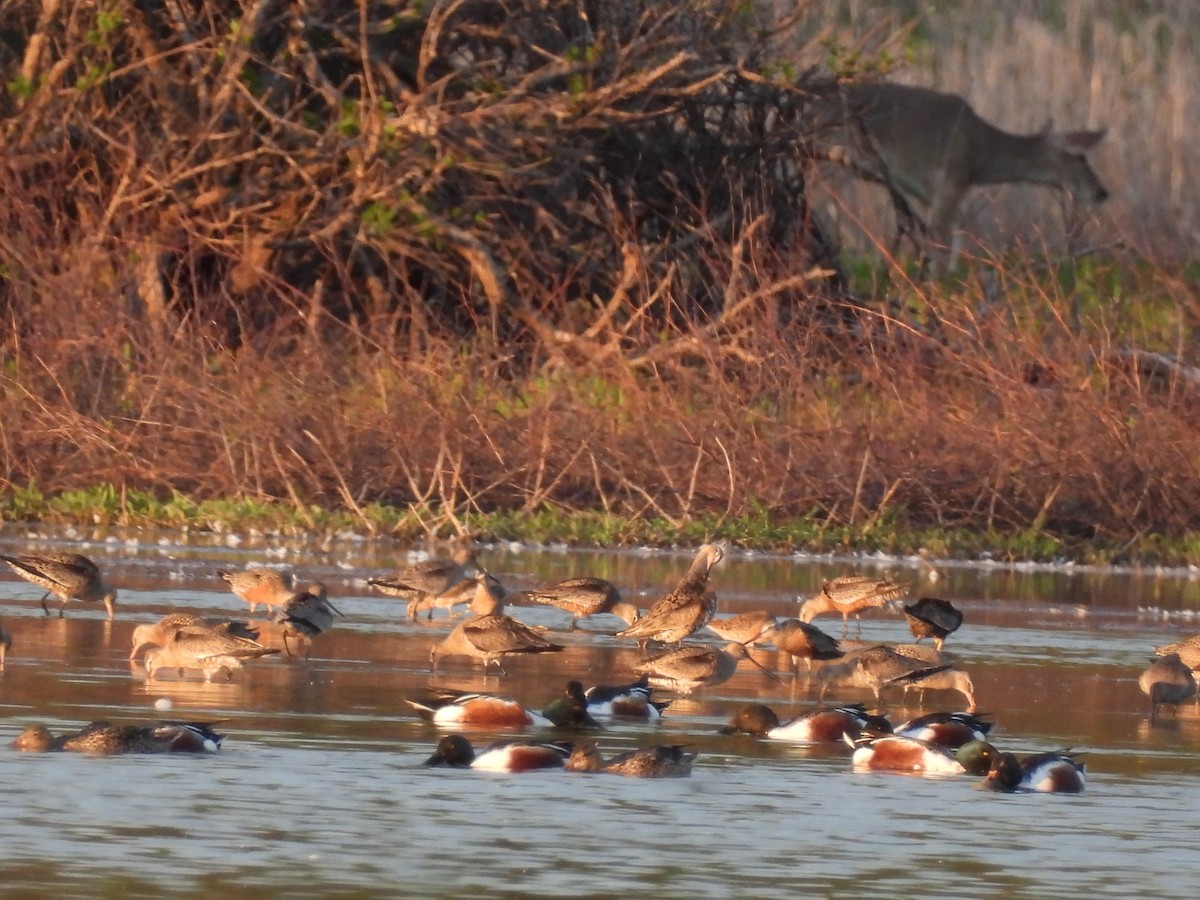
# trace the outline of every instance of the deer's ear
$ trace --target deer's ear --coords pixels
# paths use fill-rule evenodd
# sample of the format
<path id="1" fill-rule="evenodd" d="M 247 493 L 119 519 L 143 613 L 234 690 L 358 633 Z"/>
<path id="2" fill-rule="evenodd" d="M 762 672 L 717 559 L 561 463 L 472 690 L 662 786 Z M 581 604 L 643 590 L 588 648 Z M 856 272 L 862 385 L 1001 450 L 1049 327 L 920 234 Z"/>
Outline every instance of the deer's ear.
<path id="1" fill-rule="evenodd" d="M 1074 153 L 1085 154 L 1094 148 L 1106 136 L 1107 128 L 1096 131 L 1082 131 L 1070 132 L 1057 136 L 1058 143 L 1064 149 Z"/>

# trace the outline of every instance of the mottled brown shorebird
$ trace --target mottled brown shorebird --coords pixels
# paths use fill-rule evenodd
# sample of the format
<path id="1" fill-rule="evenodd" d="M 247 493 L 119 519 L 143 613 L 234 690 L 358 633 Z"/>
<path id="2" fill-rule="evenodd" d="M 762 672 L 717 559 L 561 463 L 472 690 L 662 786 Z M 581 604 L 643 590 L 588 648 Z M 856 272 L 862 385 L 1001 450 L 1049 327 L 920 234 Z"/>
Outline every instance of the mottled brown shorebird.
<path id="1" fill-rule="evenodd" d="M 228 680 L 232 680 L 232 670 L 242 668 L 244 661 L 279 653 L 278 648 L 267 648 L 255 641 L 228 634 L 213 632 L 208 634 L 179 636 L 162 646 L 154 646 L 147 650 L 143 662 L 148 678 L 153 680 L 157 671 L 164 668 L 176 668 L 182 676 L 183 670 L 189 668 L 202 670 L 206 681 L 211 681 L 214 674 L 224 670 Z"/>
<path id="2" fill-rule="evenodd" d="M 1181 703 L 1196 696 L 1197 692 L 1197 684 L 1191 669 L 1182 660 L 1179 653 L 1171 652 L 1156 659 L 1139 676 L 1139 687 L 1149 698 L 1152 704 L 1151 721 L 1156 721 L 1159 706 L 1166 704 L 1177 707 Z"/>
<path id="3" fill-rule="evenodd" d="M 427 618 L 431 620 L 435 609 L 445 609 L 452 618 L 455 614 L 454 607 L 460 605 L 469 605 L 473 614 L 483 614 L 475 611 L 492 603 L 498 603 L 497 611 L 502 608 L 507 598 L 507 591 L 499 580 L 487 572 L 480 569 L 473 576 L 469 575 L 439 594 L 427 594 L 410 601 L 406 612 L 409 618 L 417 618 L 421 612 L 426 612 Z M 480 599 L 479 579 L 484 581 L 484 586 L 490 598 Z"/>
<path id="4" fill-rule="evenodd" d="M 464 579 L 473 578 L 477 572 L 482 571 L 476 560 L 474 551 L 468 547 L 457 547 L 450 560 L 440 559 L 426 560 L 412 565 L 391 576 L 368 579 L 368 584 L 377 588 L 384 594 L 408 600 L 407 616 L 414 619 L 422 609 L 428 609 L 430 616 L 433 610 L 424 602 L 448 591 Z"/>
<path id="5" fill-rule="evenodd" d="M 903 687 L 907 685 L 918 686 L 918 682 L 952 668 L 948 664 L 934 665 L 885 646 L 876 646 L 849 652 L 841 660 L 824 665 L 817 674 L 820 686 L 819 699 L 823 700 L 828 687 L 832 684 L 839 684 L 870 689 L 878 702 L 884 689 L 892 686 Z M 975 705 L 973 691 L 967 696 L 972 712 Z M 947 682 L 961 683 L 962 679 L 951 676 Z M 925 689 L 935 689 L 934 683 L 925 683 Z"/>
<path id="6" fill-rule="evenodd" d="M 941 651 L 946 637 L 957 630 L 963 622 L 963 614 L 948 601 L 939 598 L 923 597 L 911 604 L 906 604 L 903 608 L 911 634 L 918 642 L 925 638 L 932 638 L 935 647 Z"/>
<path id="7" fill-rule="evenodd" d="M 662 745 L 629 751 L 605 760 L 593 738 L 576 738 L 573 743 L 573 750 L 564 768 L 572 771 L 609 773 L 630 777 L 681 777 L 689 775 L 698 753 L 685 751 L 685 745 Z"/>
<path id="8" fill-rule="evenodd" d="M 43 725 L 31 726 L 13 741 L 13 748 L 25 752 L 78 752 L 96 755 L 113 755 L 127 753 L 161 753 L 180 752 L 197 753 L 216 752 L 224 736 L 216 733 L 208 725 L 199 723 L 164 723 L 146 726 L 114 725 L 104 721 L 98 721 L 89 724 L 76 733 L 56 737 Z"/>
<path id="9" fill-rule="evenodd" d="M 657 600 L 646 614 L 629 627 L 617 633 L 617 637 L 635 637 L 643 646 L 651 640 L 669 644 L 678 644 L 708 623 L 716 612 L 717 596 L 708 588 L 709 572 L 724 556 L 724 548 L 715 544 L 704 544 L 699 549 L 688 571 L 672 590 Z"/>
<path id="10" fill-rule="evenodd" d="M 48 552 L 17 556 L 0 556 L 16 574 L 46 591 L 40 601 L 45 614 L 51 614 L 45 602 L 52 593 L 62 601 L 58 617 L 63 617 L 66 604 L 71 598 L 91 602 L 102 601 L 106 607 L 109 620 L 113 618 L 117 591 L 103 582 L 98 566 L 87 557 L 72 553 Z"/>
<path id="11" fill-rule="evenodd" d="M 546 640 L 541 634 L 513 618 L 503 615 L 480 615 L 459 622 L 447 637 L 432 646 L 430 656 L 432 668 L 435 672 L 440 659 L 449 656 L 466 656 L 483 661 L 485 674 L 488 666 L 494 663 L 501 674 L 505 673 L 500 661 L 506 656 L 512 655 L 563 651 L 564 647 Z"/>
<path id="12" fill-rule="evenodd" d="M 776 625 L 776 617 L 763 610 L 755 610 L 738 614 L 730 617 L 714 618 L 709 621 L 706 627 L 725 641 L 731 641 L 749 645 L 758 643 L 760 639 L 765 640 L 768 633 Z"/>
<path id="13" fill-rule="evenodd" d="M 1196 668 L 1200 665 L 1200 635 L 1195 635 L 1180 641 L 1154 648 L 1154 652 L 1161 657 L 1173 653 L 1177 654 L 1183 663 L 1195 672 Z"/>
<path id="14" fill-rule="evenodd" d="M 533 603 L 553 606 L 572 615 L 570 630 L 577 629 L 579 619 L 606 613 L 617 616 L 626 622 L 627 626 L 633 625 L 639 618 L 639 611 L 637 607 L 622 600 L 619 590 L 612 582 L 602 578 L 588 576 L 568 579 L 553 585 L 523 592 L 519 597 Z"/>
<path id="15" fill-rule="evenodd" d="M 803 602 L 800 609 L 799 619 L 806 624 L 818 615 L 831 612 L 839 613 L 843 618 L 843 636 L 848 632 L 848 619 L 851 614 L 855 616 L 858 627 L 861 632 L 861 612 L 866 609 L 880 607 L 902 596 L 906 589 L 889 580 L 882 580 L 867 576 L 842 576 L 825 582 L 820 593 L 814 597 Z"/>
<path id="16" fill-rule="evenodd" d="M 790 669 L 798 674 L 799 660 L 803 659 L 806 664 L 806 670 L 811 672 L 813 660 L 823 661 L 841 658 L 843 654 L 838 641 L 815 626 L 789 617 L 778 622 L 763 635 L 764 639 L 770 639 L 780 651 L 788 655 L 790 660 Z"/>
<path id="17" fill-rule="evenodd" d="M 214 632 L 234 635 L 252 640 L 257 640 L 260 632 L 250 627 L 248 623 L 234 620 L 209 620 L 193 614 L 185 613 L 172 613 L 162 617 L 158 622 L 139 625 L 134 629 L 132 637 L 132 647 L 129 659 L 134 661 L 141 650 L 153 645 L 163 646 L 180 637 L 202 635 Z"/>
<path id="18" fill-rule="evenodd" d="M 274 569 L 261 567 L 253 567 L 238 571 L 218 570 L 218 575 L 227 583 L 234 594 L 248 604 L 251 614 L 260 603 L 269 611 L 280 606 L 295 593 L 294 575 Z"/>
<path id="19" fill-rule="evenodd" d="M 687 696 L 699 687 L 720 684 L 732 677 L 741 659 L 748 659 L 755 665 L 762 668 L 748 653 L 745 645 L 731 641 L 722 648 L 706 645 L 691 645 L 672 650 L 643 662 L 634 668 L 635 673 L 648 675 L 649 683 Z M 773 673 L 762 670 L 774 678 Z"/>
<path id="20" fill-rule="evenodd" d="M 280 628 L 286 653 L 290 659 L 293 655 L 288 642 L 289 637 L 303 643 L 309 643 L 315 638 L 332 627 L 335 615 L 344 617 L 342 613 L 328 600 L 324 584 L 314 581 L 283 603 L 275 619 Z"/>

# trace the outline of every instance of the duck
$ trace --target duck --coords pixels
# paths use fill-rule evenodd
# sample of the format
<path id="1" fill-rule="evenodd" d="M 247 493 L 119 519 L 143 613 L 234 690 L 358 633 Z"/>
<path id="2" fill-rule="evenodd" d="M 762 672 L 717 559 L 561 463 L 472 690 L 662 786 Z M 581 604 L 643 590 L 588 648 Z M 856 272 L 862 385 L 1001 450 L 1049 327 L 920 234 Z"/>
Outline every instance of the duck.
<path id="1" fill-rule="evenodd" d="M 588 702 L 582 684 L 576 680 L 570 680 L 562 694 L 550 701 L 543 710 L 543 716 L 556 727 L 567 729 L 594 728 L 602 727 L 589 713 Z"/>
<path id="2" fill-rule="evenodd" d="M 852 764 L 856 770 L 883 771 L 936 775 L 987 774 L 997 754 L 996 748 L 985 741 L 969 741 L 954 750 L 916 738 L 893 734 L 858 741 L 853 745 Z"/>
<path id="3" fill-rule="evenodd" d="M 528 626 L 508 616 L 492 614 L 472 617 L 459 623 L 446 638 L 434 644 L 430 652 L 432 670 L 436 671 L 440 660 L 448 656 L 465 656 L 483 661 L 485 674 L 488 667 L 494 664 L 500 673 L 505 674 L 500 660 L 509 655 L 561 652 L 565 646 L 550 641 Z"/>
<path id="4" fill-rule="evenodd" d="M 423 764 L 430 767 L 473 768 L 487 771 L 516 773 L 551 768 L 563 768 L 572 751 L 572 744 L 565 742 L 550 742 L 496 741 L 477 753 L 469 741 L 461 735 L 456 734 L 442 737 L 433 753 Z"/>
<path id="5" fill-rule="evenodd" d="M 217 574 L 227 583 L 234 594 L 249 605 L 249 612 L 253 613 L 259 604 L 263 605 L 269 613 L 273 608 L 280 606 L 294 594 L 294 574 L 267 567 L 250 567 L 242 571 L 218 570 Z"/>
<path id="6" fill-rule="evenodd" d="M 669 702 L 655 701 L 651 699 L 653 689 L 650 684 L 648 675 L 643 674 L 638 681 L 628 684 L 614 686 L 610 685 L 597 685 L 587 688 L 585 692 L 588 713 L 595 718 L 622 718 L 648 720 L 655 720 L 660 718 L 664 710 L 669 706 Z"/>
<path id="7" fill-rule="evenodd" d="M 568 771 L 591 772 L 600 772 L 630 777 L 651 778 L 689 776 L 698 754 L 694 752 L 686 752 L 686 745 L 661 745 L 629 751 L 605 760 L 593 738 L 583 738 L 576 741 L 565 767 Z"/>
<path id="8" fill-rule="evenodd" d="M 633 626 L 641 615 L 638 607 L 623 600 L 620 591 L 611 581 L 593 576 L 585 576 L 564 580 L 555 584 L 522 592 L 518 597 L 527 602 L 551 606 L 571 614 L 570 630 L 577 630 L 580 619 L 607 613 L 617 616 L 629 626 Z"/>
<path id="9" fill-rule="evenodd" d="M 169 722 L 143 726 L 131 725 L 114 725 L 105 721 L 96 721 L 85 726 L 76 733 L 56 737 L 43 725 L 33 725 L 14 740 L 13 748 L 26 752 L 48 752 L 57 751 L 78 752 L 96 755 L 114 755 L 128 753 L 216 753 L 225 736 L 215 733 L 209 724 Z"/>
<path id="10" fill-rule="evenodd" d="M 902 736 L 913 737 L 951 749 L 955 749 L 971 741 L 986 741 L 994 723 L 984 720 L 980 715 L 967 712 L 942 712 L 929 713 L 909 720 L 895 727 L 895 733 Z"/>
<path id="11" fill-rule="evenodd" d="M 1085 766 L 1070 755 L 1069 751 L 1062 750 L 1036 754 L 1020 759 L 1011 752 L 999 753 L 993 759 L 983 784 L 986 789 L 1002 792 L 1026 791 L 1060 793 L 1082 793 L 1085 785 Z"/>
<path id="12" fill-rule="evenodd" d="M 688 571 L 672 590 L 658 599 L 645 614 L 632 625 L 617 633 L 617 637 L 634 637 L 643 647 L 650 641 L 680 645 L 683 640 L 708 624 L 715 614 L 717 606 L 717 596 L 708 586 L 711 571 L 724 557 L 724 550 L 719 544 L 704 544 L 698 550 Z"/>
<path id="13" fill-rule="evenodd" d="M 786 618 L 765 629 L 762 635 L 764 639 L 770 639 L 780 651 L 789 656 L 791 670 L 799 675 L 799 659 L 805 661 L 807 671 L 811 672 L 813 660 L 824 661 L 842 658 L 844 654 L 838 641 L 827 634 L 818 627 L 794 618 Z"/>
<path id="14" fill-rule="evenodd" d="M 963 613 L 946 600 L 930 597 L 922 597 L 913 603 L 904 605 L 903 609 L 911 633 L 918 643 L 925 638 L 932 638 L 935 648 L 940 651 L 943 647 L 945 638 L 957 630 L 963 623 Z"/>
<path id="15" fill-rule="evenodd" d="M 421 701 L 405 698 L 405 703 L 415 710 L 422 719 L 434 725 L 456 727 L 549 727 L 553 723 L 544 716 L 525 707 L 515 699 L 497 694 L 450 691 L 437 691 Z"/>
<path id="16" fill-rule="evenodd" d="M 748 659 L 755 665 L 762 668 L 749 654 L 744 644 L 730 642 L 722 648 L 705 645 L 690 645 L 669 651 L 635 666 L 634 671 L 647 676 L 651 685 L 672 690 L 684 695 L 689 695 L 700 687 L 717 685 L 731 678 L 741 660 Z"/>
<path id="17" fill-rule="evenodd" d="M 117 593 L 115 589 L 106 584 L 96 563 L 81 554 L 48 551 L 42 553 L 0 557 L 16 574 L 44 590 L 40 605 L 47 616 L 51 614 L 45 601 L 53 594 L 61 601 L 58 617 L 63 618 L 68 600 L 75 599 L 86 602 L 104 602 L 109 620 L 113 619 Z"/>
<path id="18" fill-rule="evenodd" d="M 722 733 L 745 733 L 770 739 L 800 743 L 828 743 L 854 741 L 866 735 L 876 736 L 892 732 L 892 726 L 885 716 L 868 713 L 862 704 L 851 704 L 833 707 L 822 706 L 782 722 L 775 712 L 766 705 L 756 703 L 743 706 L 733 717 L 728 725 L 721 729 Z"/>
<path id="19" fill-rule="evenodd" d="M 1151 700 L 1151 722 L 1157 719 L 1159 707 L 1165 704 L 1175 707 L 1197 695 L 1197 684 L 1192 671 L 1182 660 L 1179 653 L 1171 652 L 1157 658 L 1139 676 L 1139 687 Z"/>
<path id="20" fill-rule="evenodd" d="M 854 615 L 861 633 L 861 612 L 868 609 L 880 607 L 903 596 L 907 589 L 889 580 L 865 576 L 850 575 L 835 578 L 825 582 L 820 593 L 802 603 L 799 614 L 800 621 L 810 623 L 816 616 L 832 612 L 841 614 L 843 619 L 843 636 L 848 632 L 848 616 Z"/>

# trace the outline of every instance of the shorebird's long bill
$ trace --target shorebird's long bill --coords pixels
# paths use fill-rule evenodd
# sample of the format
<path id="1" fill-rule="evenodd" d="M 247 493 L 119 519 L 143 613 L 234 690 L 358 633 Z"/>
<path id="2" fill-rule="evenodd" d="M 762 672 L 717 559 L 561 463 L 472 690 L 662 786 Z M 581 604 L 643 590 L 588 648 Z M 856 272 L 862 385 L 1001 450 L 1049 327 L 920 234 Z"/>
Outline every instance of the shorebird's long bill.
<path id="1" fill-rule="evenodd" d="M 775 681 L 782 684 L 783 680 L 775 673 L 764 666 L 755 659 L 752 656 L 747 649 L 746 657 L 745 658 L 766 675 Z"/>

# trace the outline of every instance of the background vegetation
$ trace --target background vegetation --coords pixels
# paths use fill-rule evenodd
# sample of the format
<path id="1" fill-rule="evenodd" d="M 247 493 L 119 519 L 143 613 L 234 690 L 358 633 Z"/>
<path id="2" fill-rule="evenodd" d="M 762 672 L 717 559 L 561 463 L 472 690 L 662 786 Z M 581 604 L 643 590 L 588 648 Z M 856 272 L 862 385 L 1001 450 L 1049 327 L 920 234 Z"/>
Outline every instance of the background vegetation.
<path id="1" fill-rule="evenodd" d="M 283 2 L 14 0 L 0 8 L 0 306 L 8 323 L 0 350 L 0 458 L 9 515 L 207 524 L 240 513 L 278 528 L 281 509 L 300 527 L 334 526 L 406 534 L 468 530 L 572 540 L 668 540 L 716 533 L 755 545 L 880 547 L 973 553 L 989 546 L 1020 555 L 1194 561 L 1200 492 L 1193 254 L 1195 158 L 1181 124 L 1194 108 L 1196 22 L 1187 3 L 1089 5 L 1014 3 L 972 18 L 968 2 L 909 16 L 905 5 L 840 2 L 769 6 L 730 2 Z M 896 64 L 895 77 L 962 91 L 991 119 L 1018 131 L 1064 109 L 1063 123 L 1114 126 L 1095 165 L 1117 197 L 1074 245 L 1037 190 L 1005 189 L 976 200 L 967 226 L 986 240 L 961 279 L 917 284 L 884 251 L 892 226 L 869 195 L 859 205 L 828 168 L 810 166 L 804 89 L 822 77 Z M 986 74 L 999 58 L 1033 85 Z"/>

